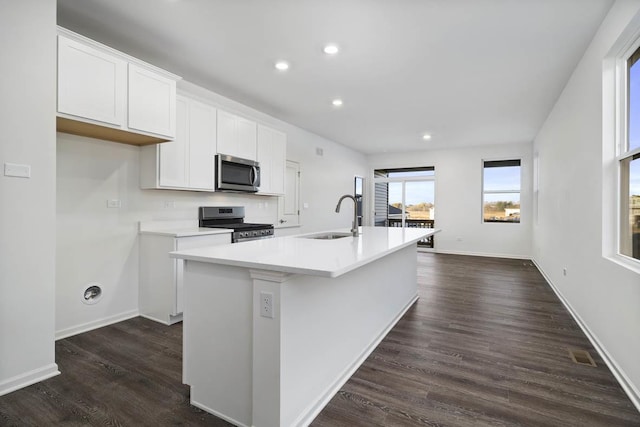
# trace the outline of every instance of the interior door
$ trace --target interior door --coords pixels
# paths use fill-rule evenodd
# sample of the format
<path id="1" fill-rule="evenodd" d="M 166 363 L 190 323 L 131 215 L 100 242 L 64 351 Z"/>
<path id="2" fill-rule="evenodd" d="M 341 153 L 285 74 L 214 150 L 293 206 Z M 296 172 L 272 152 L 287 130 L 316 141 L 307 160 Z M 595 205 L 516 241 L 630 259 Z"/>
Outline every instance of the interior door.
<path id="1" fill-rule="evenodd" d="M 284 196 L 279 197 L 278 212 L 278 217 L 279 225 L 290 226 L 296 226 L 300 225 L 299 195 L 300 179 L 300 166 L 297 162 L 286 160 L 285 183 L 285 192 Z"/>

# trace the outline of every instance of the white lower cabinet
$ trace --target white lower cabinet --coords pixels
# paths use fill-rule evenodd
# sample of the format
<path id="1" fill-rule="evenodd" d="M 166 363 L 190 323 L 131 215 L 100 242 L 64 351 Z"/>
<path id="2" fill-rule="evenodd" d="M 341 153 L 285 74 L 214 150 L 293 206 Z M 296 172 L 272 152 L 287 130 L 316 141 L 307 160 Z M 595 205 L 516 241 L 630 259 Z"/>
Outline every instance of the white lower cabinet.
<path id="1" fill-rule="evenodd" d="M 140 179 L 141 187 L 145 189 L 177 189 L 203 191 L 214 191 L 214 157 L 216 153 L 216 108 L 182 95 L 178 95 L 176 105 L 176 137 L 174 141 L 161 144 L 142 147 L 140 160 L 141 164 Z"/>
<path id="2" fill-rule="evenodd" d="M 221 234 L 214 234 L 179 237 L 163 234 L 140 234 L 139 271 L 139 307 L 140 315 L 155 321 L 169 325 L 182 320 L 183 304 L 183 261 L 170 258 L 169 252 L 231 243 L 231 234 L 226 232 Z"/>

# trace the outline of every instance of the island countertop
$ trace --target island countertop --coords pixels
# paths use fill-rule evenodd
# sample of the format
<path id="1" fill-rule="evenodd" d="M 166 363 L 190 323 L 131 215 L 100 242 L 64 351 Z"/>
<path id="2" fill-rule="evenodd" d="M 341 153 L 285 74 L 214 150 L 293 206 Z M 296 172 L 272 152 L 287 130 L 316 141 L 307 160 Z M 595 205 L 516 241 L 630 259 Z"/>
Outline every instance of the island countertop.
<path id="1" fill-rule="evenodd" d="M 440 231 L 439 229 L 386 227 L 360 227 L 360 235 L 327 240 L 308 238 L 312 236 L 333 232 L 340 233 L 349 233 L 345 229 L 251 241 L 225 245 L 171 252 L 170 257 L 186 260 L 281 272 L 334 278 L 417 242 Z"/>

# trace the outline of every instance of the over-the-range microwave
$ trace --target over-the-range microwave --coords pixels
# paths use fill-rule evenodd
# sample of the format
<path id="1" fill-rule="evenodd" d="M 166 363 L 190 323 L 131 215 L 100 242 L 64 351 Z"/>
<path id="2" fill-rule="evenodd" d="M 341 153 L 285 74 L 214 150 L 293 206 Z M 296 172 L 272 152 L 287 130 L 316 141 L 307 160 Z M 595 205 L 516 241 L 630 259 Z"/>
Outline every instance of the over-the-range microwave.
<path id="1" fill-rule="evenodd" d="M 215 156 L 215 191 L 258 192 L 260 184 L 260 168 L 259 163 L 255 161 L 227 155 L 219 154 Z"/>

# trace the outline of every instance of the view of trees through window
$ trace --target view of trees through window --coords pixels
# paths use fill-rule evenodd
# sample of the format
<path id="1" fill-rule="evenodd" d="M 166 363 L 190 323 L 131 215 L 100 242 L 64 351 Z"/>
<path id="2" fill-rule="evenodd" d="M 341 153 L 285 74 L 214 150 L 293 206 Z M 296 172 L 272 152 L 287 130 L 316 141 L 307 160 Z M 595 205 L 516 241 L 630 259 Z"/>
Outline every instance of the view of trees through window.
<path id="1" fill-rule="evenodd" d="M 483 176 L 483 222 L 520 223 L 520 173 L 521 169 L 520 160 L 484 161 Z"/>

